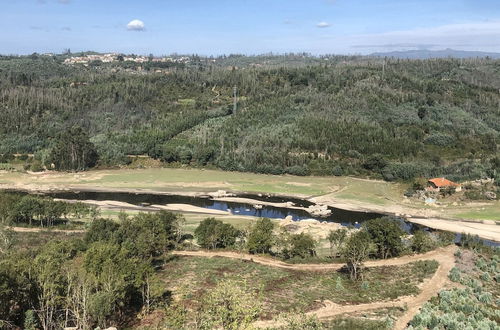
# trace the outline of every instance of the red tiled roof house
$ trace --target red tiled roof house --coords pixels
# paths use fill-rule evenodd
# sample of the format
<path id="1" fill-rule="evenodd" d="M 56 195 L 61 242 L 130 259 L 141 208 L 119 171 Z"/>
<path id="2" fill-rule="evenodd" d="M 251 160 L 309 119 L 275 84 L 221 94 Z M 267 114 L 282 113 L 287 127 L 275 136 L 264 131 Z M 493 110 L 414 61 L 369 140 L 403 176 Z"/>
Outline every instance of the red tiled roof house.
<path id="1" fill-rule="evenodd" d="M 455 187 L 456 191 L 461 191 L 461 185 L 451 181 L 444 178 L 434 178 L 427 181 L 429 186 L 428 185 L 429 190 L 433 190 L 438 191 L 442 188 Z"/>

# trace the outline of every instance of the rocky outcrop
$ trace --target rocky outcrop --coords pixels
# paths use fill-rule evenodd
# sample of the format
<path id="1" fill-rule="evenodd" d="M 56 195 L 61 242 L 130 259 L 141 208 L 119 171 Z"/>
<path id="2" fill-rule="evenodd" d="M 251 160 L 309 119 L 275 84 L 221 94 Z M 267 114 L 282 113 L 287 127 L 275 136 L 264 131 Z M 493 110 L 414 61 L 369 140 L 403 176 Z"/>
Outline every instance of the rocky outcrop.
<path id="1" fill-rule="evenodd" d="M 314 216 L 324 217 L 329 216 L 332 212 L 328 207 L 327 205 L 315 204 L 316 205 L 312 205 L 307 208 L 307 212 Z"/>
<path id="2" fill-rule="evenodd" d="M 236 196 L 236 195 L 232 193 L 228 193 L 227 191 L 223 190 L 219 190 L 215 192 L 211 192 L 207 194 L 213 198 L 218 198 L 231 197 Z"/>

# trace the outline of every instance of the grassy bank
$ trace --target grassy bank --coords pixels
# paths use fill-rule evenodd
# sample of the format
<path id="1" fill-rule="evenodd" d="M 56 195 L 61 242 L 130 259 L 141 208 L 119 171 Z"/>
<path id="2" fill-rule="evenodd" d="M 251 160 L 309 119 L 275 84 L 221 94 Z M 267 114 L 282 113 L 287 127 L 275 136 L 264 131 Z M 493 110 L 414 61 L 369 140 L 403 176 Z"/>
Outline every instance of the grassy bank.
<path id="1" fill-rule="evenodd" d="M 54 187 L 74 186 L 125 189 L 146 189 L 167 192 L 206 192 L 220 189 L 247 192 L 305 196 L 323 195 L 329 193 L 338 193 L 347 198 L 357 198 L 375 201 L 384 204 L 384 199 L 398 198 L 400 190 L 399 185 L 378 181 L 373 181 L 344 177 L 302 177 L 285 175 L 281 176 L 236 172 L 227 172 L 216 170 L 190 169 L 156 168 L 144 169 L 97 170 L 79 173 L 55 173 L 29 174 L 18 172 L 0 172 L 0 184 L 25 185 L 48 185 Z"/>
<path id="2" fill-rule="evenodd" d="M 500 201 L 485 202 L 479 207 L 473 204 L 449 205 L 437 207 L 426 206 L 423 202 L 403 199 L 405 184 L 346 177 L 305 177 L 285 175 L 279 176 L 237 172 L 226 172 L 218 170 L 159 168 L 141 169 L 98 170 L 76 173 L 50 173 L 32 174 L 17 172 L 0 171 L 0 188 L 35 189 L 74 189 L 145 190 L 172 193 L 201 193 L 221 190 L 241 192 L 278 194 L 305 198 L 320 196 L 316 201 L 349 209 L 362 209 L 380 212 L 409 214 L 422 217 L 459 218 L 475 220 L 500 220 Z"/>
<path id="3" fill-rule="evenodd" d="M 317 301 L 329 300 L 340 305 L 367 303 L 379 301 L 393 300 L 403 296 L 416 294 L 420 291 L 417 286 L 426 278 L 432 276 L 437 268 L 437 262 L 431 261 L 411 263 L 403 266 L 379 267 L 367 269 L 363 281 L 350 281 L 346 273 L 338 272 L 300 272 L 268 267 L 254 263 L 224 258 L 214 258 L 176 257 L 167 262 L 161 275 L 168 288 L 175 289 L 176 299 L 186 306 L 196 306 L 207 290 L 214 287 L 219 280 L 226 279 L 244 281 L 254 290 L 260 294 L 265 304 L 261 318 L 270 318 L 280 313 L 294 311 L 305 312 L 318 308 Z"/>

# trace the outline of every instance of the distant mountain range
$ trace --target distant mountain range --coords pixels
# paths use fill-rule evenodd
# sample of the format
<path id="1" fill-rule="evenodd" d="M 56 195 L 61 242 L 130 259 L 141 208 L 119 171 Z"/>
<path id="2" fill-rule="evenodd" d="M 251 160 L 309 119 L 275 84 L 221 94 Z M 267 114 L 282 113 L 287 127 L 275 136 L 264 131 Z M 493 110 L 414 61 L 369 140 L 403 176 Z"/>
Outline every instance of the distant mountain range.
<path id="1" fill-rule="evenodd" d="M 485 52 L 477 51 L 468 51 L 448 49 L 442 50 L 413 50 L 403 51 L 381 52 L 372 53 L 370 56 L 383 57 L 390 57 L 406 59 L 418 59 L 441 58 L 473 58 L 482 57 L 480 58 L 488 57 L 496 59 L 500 59 L 500 53 Z"/>

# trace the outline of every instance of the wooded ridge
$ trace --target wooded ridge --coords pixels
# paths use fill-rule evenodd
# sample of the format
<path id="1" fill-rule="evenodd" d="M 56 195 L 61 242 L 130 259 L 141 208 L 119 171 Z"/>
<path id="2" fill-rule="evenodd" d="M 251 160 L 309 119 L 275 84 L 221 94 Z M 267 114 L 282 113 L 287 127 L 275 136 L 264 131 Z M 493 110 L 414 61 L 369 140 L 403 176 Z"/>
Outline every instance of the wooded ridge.
<path id="1" fill-rule="evenodd" d="M 0 56 L 0 150 L 3 160 L 11 153 L 35 153 L 35 159 L 43 166 L 55 165 L 64 152 L 56 151 L 78 126 L 83 145 L 73 148 L 85 154 L 87 164 L 74 160 L 77 171 L 94 165 L 107 166 L 121 165 L 131 161 L 125 156 L 147 154 L 162 161 L 203 166 L 212 165 L 222 169 L 276 174 L 315 175 L 368 175 L 389 180 L 406 180 L 421 176 L 442 176 L 459 181 L 500 175 L 498 148 L 500 141 L 500 60 L 484 59 L 443 59 L 421 60 L 335 56 L 313 57 L 302 55 L 233 56 L 214 58 L 190 57 L 186 63 L 149 61 L 145 63 L 123 62 L 104 63 L 97 61 L 84 65 L 63 64 L 68 55 L 44 56 L 35 54 L 27 57 Z M 236 111 L 233 114 L 233 89 L 236 85 L 238 96 Z M 67 169 L 74 165 L 65 163 L 60 169 Z"/>

